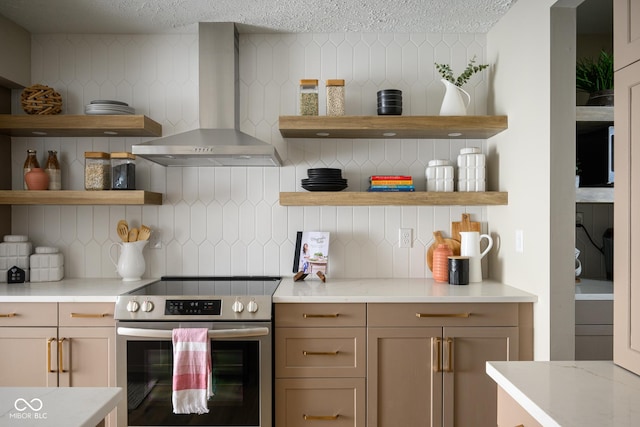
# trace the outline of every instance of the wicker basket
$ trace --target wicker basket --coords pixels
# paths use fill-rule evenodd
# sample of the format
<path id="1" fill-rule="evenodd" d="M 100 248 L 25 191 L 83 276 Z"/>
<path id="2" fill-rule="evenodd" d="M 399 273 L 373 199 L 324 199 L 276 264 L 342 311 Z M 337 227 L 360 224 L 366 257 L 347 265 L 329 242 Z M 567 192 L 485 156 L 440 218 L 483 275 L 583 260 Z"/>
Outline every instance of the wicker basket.
<path id="1" fill-rule="evenodd" d="M 61 95 L 52 88 L 45 85 L 36 84 L 24 89 L 21 95 L 21 102 L 23 110 L 28 114 L 34 115 L 53 115 L 61 113 L 62 109 L 62 100 Z"/>

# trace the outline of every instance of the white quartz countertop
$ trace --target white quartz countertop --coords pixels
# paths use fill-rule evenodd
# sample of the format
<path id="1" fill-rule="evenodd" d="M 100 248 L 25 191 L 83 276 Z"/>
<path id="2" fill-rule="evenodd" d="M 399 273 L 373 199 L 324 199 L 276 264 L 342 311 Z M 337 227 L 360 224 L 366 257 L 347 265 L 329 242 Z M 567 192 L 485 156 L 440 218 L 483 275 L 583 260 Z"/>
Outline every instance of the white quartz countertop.
<path id="1" fill-rule="evenodd" d="M 124 282 L 119 279 L 85 278 L 65 279 L 61 281 L 51 282 L 24 283 L 14 284 L 0 283 L 0 302 L 115 302 L 118 295 L 129 292 L 140 287 L 158 280 L 159 279 L 143 279 L 138 281 Z"/>
<path id="2" fill-rule="evenodd" d="M 640 425 L 640 377 L 633 374 L 609 361 L 585 361 L 517 362 L 487 362 L 486 373 L 533 417 L 544 426 L 581 427 L 628 427 Z"/>
<path id="3" fill-rule="evenodd" d="M 345 302 L 349 303 L 392 302 L 400 303 L 411 302 L 457 303 L 471 303 L 482 302 L 486 303 L 505 302 L 537 302 L 537 296 L 495 281 L 487 281 L 461 286 L 438 283 L 431 279 L 332 279 L 327 277 L 325 284 L 317 279 L 294 282 L 292 278 L 284 278 L 273 296 L 274 303 L 328 303 Z"/>
<path id="4" fill-rule="evenodd" d="M 590 279 L 582 279 L 577 283 L 575 285 L 575 300 L 613 300 L 613 282 L 611 281 Z"/>
<path id="5" fill-rule="evenodd" d="M 122 388 L 51 387 L 0 387 L 0 425 L 5 426 L 38 427 L 58 426 L 73 427 L 94 427 L 113 410 L 124 395 Z"/>

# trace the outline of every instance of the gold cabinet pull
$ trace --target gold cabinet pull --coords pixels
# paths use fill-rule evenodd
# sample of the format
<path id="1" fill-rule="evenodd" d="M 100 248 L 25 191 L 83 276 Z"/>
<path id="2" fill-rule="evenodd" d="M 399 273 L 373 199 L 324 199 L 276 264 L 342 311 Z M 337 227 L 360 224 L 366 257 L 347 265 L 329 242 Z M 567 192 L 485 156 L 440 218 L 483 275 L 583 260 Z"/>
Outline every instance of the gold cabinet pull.
<path id="1" fill-rule="evenodd" d="M 17 314 L 14 312 L 10 313 L 0 313 L 0 318 L 9 318 L 16 317 Z"/>
<path id="2" fill-rule="evenodd" d="M 46 365 L 47 372 L 51 373 L 56 371 L 51 369 L 51 343 L 57 341 L 57 339 L 55 338 L 49 338 L 47 341 L 47 367 Z"/>
<path id="3" fill-rule="evenodd" d="M 60 338 L 59 340 L 58 347 L 59 367 L 59 372 L 62 373 L 67 372 L 67 371 L 63 369 L 63 342 L 68 340 L 66 339 L 68 338 Z"/>
<path id="4" fill-rule="evenodd" d="M 416 317 L 421 318 L 469 318 L 471 315 L 471 313 L 416 313 Z"/>
<path id="5" fill-rule="evenodd" d="M 339 317 L 339 313 L 331 314 L 311 314 L 303 313 L 303 317 L 306 318 L 335 318 Z"/>
<path id="6" fill-rule="evenodd" d="M 442 345 L 442 339 L 438 337 L 433 337 L 435 338 L 432 338 L 434 343 L 436 347 L 436 363 L 434 369 L 435 372 L 441 372 L 442 370 L 442 348 L 441 343 Z"/>
<path id="7" fill-rule="evenodd" d="M 304 351 L 302 352 L 304 356 L 313 356 L 317 355 L 324 356 L 335 356 L 339 354 L 339 351 L 324 352 L 320 352 L 306 351 L 302 350 Z"/>
<path id="8" fill-rule="evenodd" d="M 447 339 L 446 337 L 447 353 L 447 366 L 442 370 L 445 372 L 453 372 L 453 338 L 448 337 Z"/>
<path id="9" fill-rule="evenodd" d="M 73 313 L 73 311 L 70 315 L 71 318 L 102 318 L 106 317 L 110 315 L 109 313 Z"/>
<path id="10" fill-rule="evenodd" d="M 315 420 L 322 421 L 329 421 L 336 420 L 339 418 L 339 414 L 334 415 L 320 416 L 311 415 L 303 414 L 303 419 L 307 421 L 317 421 Z"/>

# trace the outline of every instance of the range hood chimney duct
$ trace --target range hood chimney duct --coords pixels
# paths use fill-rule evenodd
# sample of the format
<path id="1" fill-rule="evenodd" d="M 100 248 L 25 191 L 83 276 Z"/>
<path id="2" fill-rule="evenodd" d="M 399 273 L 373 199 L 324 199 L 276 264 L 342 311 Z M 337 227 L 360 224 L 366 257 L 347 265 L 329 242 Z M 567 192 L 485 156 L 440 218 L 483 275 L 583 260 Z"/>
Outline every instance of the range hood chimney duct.
<path id="1" fill-rule="evenodd" d="M 239 130 L 239 84 L 238 33 L 234 23 L 199 23 L 199 116 L 200 128 L 182 133 L 135 145 L 132 148 L 133 154 L 165 166 L 281 166 L 281 159 L 273 146 Z"/>

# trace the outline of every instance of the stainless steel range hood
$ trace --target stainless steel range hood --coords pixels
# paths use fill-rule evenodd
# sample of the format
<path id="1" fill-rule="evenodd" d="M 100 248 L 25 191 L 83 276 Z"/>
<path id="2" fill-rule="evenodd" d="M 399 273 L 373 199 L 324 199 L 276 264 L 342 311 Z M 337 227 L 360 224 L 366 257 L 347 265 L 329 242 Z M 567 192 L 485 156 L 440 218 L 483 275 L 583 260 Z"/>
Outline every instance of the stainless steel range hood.
<path id="1" fill-rule="evenodd" d="M 239 130 L 239 109 L 238 34 L 234 23 L 199 23 L 199 100 L 200 128 L 182 133 L 131 146 L 133 154 L 165 166 L 281 166 L 281 160 L 274 146 L 260 140 Z"/>

